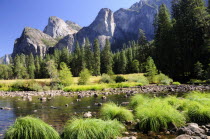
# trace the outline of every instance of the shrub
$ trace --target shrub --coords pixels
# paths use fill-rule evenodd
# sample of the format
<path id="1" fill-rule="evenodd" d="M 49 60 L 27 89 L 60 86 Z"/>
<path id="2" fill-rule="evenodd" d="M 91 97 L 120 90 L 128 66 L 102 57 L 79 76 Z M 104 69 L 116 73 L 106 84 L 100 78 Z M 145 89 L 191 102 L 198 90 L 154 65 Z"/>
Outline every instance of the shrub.
<path id="1" fill-rule="evenodd" d="M 19 118 L 16 120 L 14 125 L 8 129 L 8 130 L 5 135 L 5 139 L 58 139 L 60 138 L 58 133 L 50 126 L 43 122 L 42 120 L 28 116 L 27 117 Z"/>
<path id="2" fill-rule="evenodd" d="M 148 85 L 149 83 L 148 79 L 144 76 L 142 75 L 132 75 L 128 77 L 128 81 L 131 82 L 135 82 L 142 83 L 144 85 Z"/>
<path id="3" fill-rule="evenodd" d="M 116 121 L 117 120 L 111 121 L 112 120 L 105 121 L 98 119 L 74 119 L 69 121 L 68 121 L 65 127 L 64 128 L 64 134 L 63 132 L 64 139 L 108 139 L 115 138 L 119 136 L 121 136 L 121 134 L 125 129 L 125 128 L 120 122 Z"/>
<path id="4" fill-rule="evenodd" d="M 125 82 L 127 80 L 122 76 L 116 76 L 115 78 L 115 82 L 118 83 Z"/>
<path id="5" fill-rule="evenodd" d="M 106 74 L 102 74 L 102 76 L 99 82 L 102 83 L 114 83 L 114 81 L 111 77 L 110 75 Z"/>
<path id="6" fill-rule="evenodd" d="M 43 90 L 42 86 L 38 83 L 33 83 L 30 87 L 29 85 L 29 89 L 32 91 L 37 91 L 38 92 Z"/>
<path id="7" fill-rule="evenodd" d="M 179 82 L 173 82 L 172 85 L 181 85 L 181 83 Z"/>
<path id="8" fill-rule="evenodd" d="M 88 83 L 91 75 L 88 69 L 83 69 L 79 75 L 80 79 L 79 77 L 79 81 L 78 84 L 80 85 L 84 85 Z"/>
<path id="9" fill-rule="evenodd" d="M 118 120 L 122 122 L 125 121 L 129 121 L 133 120 L 133 116 L 132 112 L 123 107 L 118 107 L 116 104 L 112 103 L 106 103 L 108 104 L 104 104 L 100 111 L 100 114 L 103 119 L 108 120 L 114 120 L 114 119 Z"/>
<path id="10" fill-rule="evenodd" d="M 169 126 L 173 125 L 177 127 L 183 126 L 184 125 L 186 121 L 184 116 L 171 106 L 160 99 L 155 99 L 141 105 L 140 105 L 135 109 L 136 113 L 136 118 L 140 119 L 140 121 L 137 126 L 138 129 L 145 131 L 152 131 L 157 132 L 161 130 L 162 129 L 168 129 Z"/>
<path id="11" fill-rule="evenodd" d="M 152 80 L 154 80 L 151 82 L 158 84 L 163 84 L 168 85 L 173 82 L 173 80 L 164 74 L 160 73 L 162 74 L 156 75 L 154 76 Z"/>

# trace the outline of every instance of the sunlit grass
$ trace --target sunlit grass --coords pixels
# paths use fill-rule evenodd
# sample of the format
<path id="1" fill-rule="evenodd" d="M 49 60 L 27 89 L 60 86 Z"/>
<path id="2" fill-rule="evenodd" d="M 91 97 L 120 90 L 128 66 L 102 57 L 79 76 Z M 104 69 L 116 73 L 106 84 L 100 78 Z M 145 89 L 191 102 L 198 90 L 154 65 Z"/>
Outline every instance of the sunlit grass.
<path id="1" fill-rule="evenodd" d="M 100 111 L 100 116 L 101 114 L 102 119 L 109 120 L 111 119 L 112 120 L 116 119 L 123 122 L 124 121 L 129 121 L 133 120 L 133 116 L 132 112 L 127 109 L 123 107 L 120 107 L 113 103 L 108 103 L 104 104 Z"/>
<path id="2" fill-rule="evenodd" d="M 59 139 L 60 137 L 58 133 L 50 126 L 41 120 L 39 119 L 28 116 L 27 117 L 19 118 L 16 120 L 14 125 L 9 128 L 5 135 L 5 139 Z"/>
<path id="3" fill-rule="evenodd" d="M 145 131 L 153 131 L 157 132 L 163 129 L 169 129 L 167 128 L 171 125 L 178 127 L 182 126 L 184 125 L 186 121 L 184 115 L 182 114 L 174 108 L 167 103 L 162 100 L 163 99 L 156 99 L 158 98 L 154 99 L 145 103 L 138 105 L 136 109 L 135 110 L 136 113 L 135 114 L 136 118 L 140 120 L 137 127 L 138 127 L 138 129 Z"/>
<path id="4" fill-rule="evenodd" d="M 98 119 L 74 119 L 69 121 L 68 121 L 64 129 L 64 134 L 63 132 L 64 139 L 110 139 L 114 138 L 113 139 L 119 136 L 121 136 L 122 132 L 126 129 L 125 128 L 120 122 L 116 121 L 117 120 L 111 121 L 112 120 L 105 121 Z"/>

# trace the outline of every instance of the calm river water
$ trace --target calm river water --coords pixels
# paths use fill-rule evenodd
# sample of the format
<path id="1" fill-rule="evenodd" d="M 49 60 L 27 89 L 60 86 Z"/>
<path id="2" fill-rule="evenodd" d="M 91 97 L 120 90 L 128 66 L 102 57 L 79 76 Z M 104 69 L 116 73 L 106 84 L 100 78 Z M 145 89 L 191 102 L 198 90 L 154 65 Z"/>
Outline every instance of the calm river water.
<path id="1" fill-rule="evenodd" d="M 128 102 L 130 98 L 126 98 L 122 95 L 109 95 L 111 96 L 107 96 L 107 100 L 106 101 L 101 99 L 101 97 L 96 98 L 92 97 L 90 97 L 82 98 L 81 101 L 77 102 L 76 100 L 77 98 L 61 96 L 57 96 L 52 98 L 51 100 L 47 100 L 46 102 L 41 102 L 38 98 L 40 97 L 33 97 L 32 101 L 23 101 L 20 97 L 8 98 L 4 98 L 0 97 L 0 107 L 6 107 L 13 108 L 10 110 L 0 110 L 0 134 L 3 134 L 4 134 L 8 127 L 12 125 L 17 117 L 31 115 L 38 117 L 45 121 L 47 123 L 53 126 L 57 131 L 62 132 L 63 127 L 67 120 L 68 120 L 75 117 L 82 117 L 84 113 L 89 111 L 98 113 L 97 112 L 99 111 L 100 107 L 95 105 L 95 103 L 102 103 L 111 101 L 120 104 L 123 102 Z M 148 137 L 140 134 L 138 138 L 146 139 L 150 137 Z M 172 139 L 175 137 L 173 136 L 166 136 L 163 138 L 168 139 Z M 69 106 L 67 107 L 64 105 L 68 104 Z M 0 138 L 0 139 L 4 137 L 1 135 Z M 97 117 L 97 113 L 95 116 Z"/>

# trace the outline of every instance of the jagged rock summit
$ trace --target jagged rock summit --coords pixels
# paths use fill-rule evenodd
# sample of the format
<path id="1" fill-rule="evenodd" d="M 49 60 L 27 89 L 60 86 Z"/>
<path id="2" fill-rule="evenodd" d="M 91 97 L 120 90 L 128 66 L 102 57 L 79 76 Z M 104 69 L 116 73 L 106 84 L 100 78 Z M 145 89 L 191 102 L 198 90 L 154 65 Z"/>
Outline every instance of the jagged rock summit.
<path id="1" fill-rule="evenodd" d="M 28 27 L 27 27 L 25 28 L 24 28 L 23 32 L 20 38 L 16 39 L 14 46 L 13 52 L 12 56 L 14 57 L 15 55 L 23 53 L 24 54 L 29 55 L 31 52 L 33 55 L 37 55 L 44 56 L 46 54 L 49 47 L 52 47 L 58 42 L 50 36 L 46 34 L 39 30 Z"/>
<path id="2" fill-rule="evenodd" d="M 44 32 L 45 33 L 49 35 L 54 38 L 63 38 L 63 37 L 68 35 L 69 34 L 73 34 L 78 32 L 78 29 L 73 28 L 77 25 L 72 22 L 71 24 L 69 20 L 68 23 L 70 24 L 68 24 L 63 20 L 55 16 L 51 16 L 48 21 L 48 25 L 45 27 Z"/>
<path id="3" fill-rule="evenodd" d="M 65 21 L 57 17 L 53 16 L 49 18 L 48 24 L 45 28 L 43 32 L 42 31 L 30 28 L 25 28 L 20 38 L 16 40 L 12 56 L 23 53 L 27 55 L 31 53 L 35 55 L 39 55 L 44 56 L 49 50 L 51 47 L 50 52 L 54 49 L 60 49 L 67 48 L 71 52 L 74 50 L 76 42 L 79 42 L 81 46 L 85 43 L 85 39 L 88 38 L 92 44 L 94 39 L 98 39 L 102 50 L 104 46 L 106 39 L 110 40 L 112 44 L 112 50 L 117 50 L 122 49 L 123 43 L 127 43 L 132 40 L 137 40 L 139 35 L 139 29 L 144 30 L 148 40 L 152 40 L 154 37 L 154 28 L 153 24 L 154 22 L 154 18 L 158 11 L 158 7 L 162 4 L 165 4 L 171 11 L 171 4 L 172 0 L 141 0 L 133 5 L 127 9 L 122 8 L 113 13 L 110 9 L 106 8 L 101 9 L 94 21 L 90 25 L 86 27 L 81 27 L 77 24 L 73 22 L 69 21 Z M 205 0 L 206 3 L 209 0 Z M 59 40 L 58 42 L 55 40 Z"/>

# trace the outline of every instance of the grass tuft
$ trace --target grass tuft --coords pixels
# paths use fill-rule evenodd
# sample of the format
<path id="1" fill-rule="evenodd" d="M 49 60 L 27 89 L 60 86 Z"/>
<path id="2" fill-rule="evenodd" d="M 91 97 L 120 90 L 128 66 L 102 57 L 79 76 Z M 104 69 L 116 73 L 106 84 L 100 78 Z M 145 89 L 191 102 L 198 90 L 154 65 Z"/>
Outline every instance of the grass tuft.
<path id="1" fill-rule="evenodd" d="M 120 122 L 116 121 L 117 120 L 111 121 L 112 120 L 105 121 L 98 119 L 74 119 L 69 121 L 68 121 L 64 129 L 64 134 L 63 132 L 64 138 L 65 139 L 108 139 L 115 138 L 119 136 L 121 136 L 121 134 L 125 129 L 125 127 Z"/>
<path id="2" fill-rule="evenodd" d="M 5 139 L 59 139 L 60 137 L 58 133 L 50 126 L 41 120 L 39 119 L 28 116 L 27 117 L 19 118 L 16 120 L 14 125 L 8 129 L 8 130 L 5 135 Z"/>
<path id="3" fill-rule="evenodd" d="M 141 105 L 137 106 L 136 110 L 135 108 L 136 114 L 136 118 L 139 119 L 140 119 L 140 121 L 137 126 L 138 128 L 139 129 L 145 131 L 151 131 L 158 132 L 163 129 L 168 129 L 169 126 L 172 126 L 179 127 L 184 125 L 186 121 L 184 115 L 180 113 L 174 108 L 167 103 L 165 102 L 161 99 L 153 99 L 153 100 L 146 102 L 148 103 L 144 103 Z"/>
<path id="4" fill-rule="evenodd" d="M 108 120 L 113 120 L 115 119 L 122 122 L 125 121 L 131 121 L 133 120 L 133 116 L 132 112 L 127 109 L 123 107 L 118 107 L 116 104 L 112 103 L 106 103 L 108 104 L 104 104 L 100 111 L 100 114 L 103 119 Z"/>

